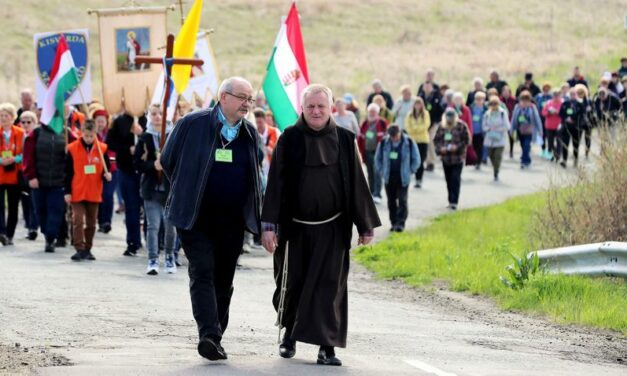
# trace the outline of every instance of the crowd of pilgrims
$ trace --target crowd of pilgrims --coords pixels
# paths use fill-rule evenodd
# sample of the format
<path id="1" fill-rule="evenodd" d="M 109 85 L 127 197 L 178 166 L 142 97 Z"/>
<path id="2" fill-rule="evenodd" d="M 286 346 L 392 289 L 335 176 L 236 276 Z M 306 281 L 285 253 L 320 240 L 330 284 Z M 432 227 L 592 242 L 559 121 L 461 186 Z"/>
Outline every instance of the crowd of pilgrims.
<path id="1" fill-rule="evenodd" d="M 415 91 L 407 84 L 400 88 L 400 96 L 396 101 L 379 80 L 372 81 L 372 92 L 366 99 L 365 115 L 353 95 L 348 93 L 334 101 L 333 118 L 338 125 L 355 133 L 359 150 L 367 171 L 369 187 L 376 204 L 382 203 L 381 191 L 385 188 L 392 231 L 403 231 L 408 213 L 407 197 L 412 178 L 414 187 L 421 189 L 425 172 L 433 172 L 439 155 L 448 189 L 448 208 L 455 210 L 458 206 L 463 166 L 473 166 L 478 170 L 489 163 L 496 183 L 504 156 L 514 157 L 516 144 L 520 145 L 520 169 L 529 169 L 532 162 L 532 144 L 541 146 L 540 158 L 556 162 L 566 169 L 571 147 L 573 165 L 577 167 L 581 142 L 585 158 L 589 157 L 594 127 L 606 131 L 609 138 L 614 139 L 627 111 L 627 58 L 623 58 L 618 71 L 603 73 L 597 88 L 591 88 L 577 66 L 573 69 L 572 77 L 557 87 L 545 82 L 540 88 L 534 81 L 532 73 L 526 73 L 523 81 L 514 92 L 496 71 L 491 72 L 487 83 L 476 77 L 466 96 L 444 84 L 437 84 L 434 70 L 428 70 L 425 79 Z M 66 128 L 62 134 L 57 134 L 47 126 L 39 123 L 39 109 L 30 90 L 21 91 L 21 108 L 8 103 L 0 104 L 0 124 L 3 134 L 0 140 L 0 242 L 4 246 L 13 246 L 21 202 L 26 238 L 35 242 L 40 231 L 45 241 L 45 252 L 53 253 L 57 247 L 66 247 L 70 241 L 76 252 L 70 257 L 73 261 L 96 260 L 92 250 L 95 231 L 105 234 L 111 232 L 114 213 L 124 216 L 127 246 L 122 255 L 135 256 L 145 243 L 148 257 L 146 274 L 157 275 L 161 264 L 167 273 L 175 273 L 180 263 L 179 254 L 180 244 L 174 227 L 164 217 L 164 208 L 170 188 L 159 161 L 161 141 L 162 111 L 158 105 L 151 105 L 144 116 L 137 118 L 125 113 L 112 117 L 97 100 L 82 112 L 71 106 L 66 106 Z M 258 93 L 255 108 L 249 116 L 261 136 L 260 153 L 265 154 L 259 169 L 265 186 L 274 147 L 281 135 L 263 95 Z M 166 135 L 171 132 L 177 119 L 192 111 L 191 106 L 182 105 L 177 110 L 172 122 L 166 121 Z M 261 246 L 259 239 L 249 236 L 242 252 Z"/>

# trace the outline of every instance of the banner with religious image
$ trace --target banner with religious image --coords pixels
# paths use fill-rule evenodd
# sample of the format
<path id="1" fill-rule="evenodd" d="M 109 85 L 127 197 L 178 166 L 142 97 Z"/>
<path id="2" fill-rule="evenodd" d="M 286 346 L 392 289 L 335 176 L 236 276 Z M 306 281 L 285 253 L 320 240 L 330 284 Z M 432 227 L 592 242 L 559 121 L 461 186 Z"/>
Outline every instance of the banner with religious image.
<path id="1" fill-rule="evenodd" d="M 64 35 L 77 70 L 80 88 L 84 97 L 85 98 L 81 98 L 78 88 L 66 94 L 67 103 L 74 105 L 82 103 L 83 101 L 90 102 L 92 98 L 91 85 L 89 43 L 89 33 L 88 29 L 77 29 L 65 31 L 38 33 L 33 36 L 36 60 L 35 64 L 36 90 L 39 106 L 42 104 L 50 83 L 50 75 L 53 65 L 60 36 Z"/>
<path id="2" fill-rule="evenodd" d="M 128 8 L 104 9 L 89 11 L 98 15 L 102 77 L 103 99 L 106 109 L 111 113 L 119 113 L 125 111 L 134 116 L 139 116 L 143 114 L 149 105 L 154 89 L 154 85 L 162 70 L 162 66 L 157 64 L 139 64 L 135 62 L 137 55 L 146 55 L 157 56 L 165 54 L 164 48 L 166 41 L 166 13 L 169 8 L 163 7 L 132 7 Z"/>

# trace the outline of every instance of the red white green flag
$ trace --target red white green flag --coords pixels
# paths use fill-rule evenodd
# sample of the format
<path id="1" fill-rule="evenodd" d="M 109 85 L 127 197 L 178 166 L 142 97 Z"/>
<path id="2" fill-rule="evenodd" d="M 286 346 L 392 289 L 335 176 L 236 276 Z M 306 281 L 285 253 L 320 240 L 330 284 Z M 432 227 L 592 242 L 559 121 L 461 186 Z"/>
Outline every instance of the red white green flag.
<path id="1" fill-rule="evenodd" d="M 299 20 L 299 14 L 294 2 L 287 17 L 282 25 L 276 40 L 272 55 L 267 67 L 267 71 L 263 86 L 266 99 L 277 124 L 281 130 L 295 123 L 301 112 L 301 94 L 305 87 L 309 85 L 309 78 L 304 47 Z"/>
<path id="2" fill-rule="evenodd" d="M 74 62 L 66 41 L 63 34 L 58 43 L 54 61 L 50 76 L 50 82 L 42 108 L 41 122 L 49 126 L 54 132 L 58 134 L 62 133 L 65 121 L 64 116 L 64 109 L 66 94 L 72 91 L 78 85 L 79 81 L 78 76 Z"/>

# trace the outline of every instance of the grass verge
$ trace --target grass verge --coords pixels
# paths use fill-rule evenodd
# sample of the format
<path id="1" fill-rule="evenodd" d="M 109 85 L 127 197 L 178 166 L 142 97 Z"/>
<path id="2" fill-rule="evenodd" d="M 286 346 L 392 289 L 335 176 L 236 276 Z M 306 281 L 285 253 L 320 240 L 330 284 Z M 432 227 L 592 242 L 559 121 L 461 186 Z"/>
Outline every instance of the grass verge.
<path id="1" fill-rule="evenodd" d="M 546 204 L 546 193 L 539 193 L 509 200 L 499 205 L 463 211 L 435 218 L 429 226 L 400 234 L 394 234 L 385 240 L 371 247 L 362 247 L 355 251 L 355 258 L 383 279 L 400 279 L 413 286 L 427 285 L 434 280 L 446 280 L 452 290 L 493 297 L 502 308 L 543 315 L 561 323 L 578 324 L 614 330 L 627 336 L 627 286 L 624 281 L 605 278 L 590 278 L 559 275 L 537 274 L 520 290 L 509 289 L 500 282 L 499 276 L 506 274 L 505 267 L 513 262 L 511 254 L 522 255 L 532 248 L 533 241 L 529 235 L 535 212 Z"/>

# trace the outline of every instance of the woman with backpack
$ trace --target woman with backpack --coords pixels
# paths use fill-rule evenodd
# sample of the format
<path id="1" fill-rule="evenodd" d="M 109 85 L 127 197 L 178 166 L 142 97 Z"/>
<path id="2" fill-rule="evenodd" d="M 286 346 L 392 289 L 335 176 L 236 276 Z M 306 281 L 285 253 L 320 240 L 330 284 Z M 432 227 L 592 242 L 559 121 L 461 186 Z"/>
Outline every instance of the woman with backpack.
<path id="1" fill-rule="evenodd" d="M 501 103 L 498 96 L 491 96 L 488 103 L 488 108 L 483 117 L 482 122 L 482 129 L 484 133 L 484 146 L 487 150 L 489 158 L 493 167 L 494 177 L 494 181 L 499 181 L 499 172 L 505 147 L 508 141 L 508 136 L 510 129 L 510 122 L 506 110 L 501 107 Z"/>
<path id="2" fill-rule="evenodd" d="M 531 164 L 531 149 L 533 140 L 541 140 L 542 136 L 542 122 L 537 108 L 532 101 L 532 97 L 529 91 L 525 90 L 520 93 L 519 102 L 515 107 L 512 116 L 512 132 L 518 132 L 520 144 L 522 149 L 521 164 L 521 169 L 528 169 Z"/>

